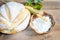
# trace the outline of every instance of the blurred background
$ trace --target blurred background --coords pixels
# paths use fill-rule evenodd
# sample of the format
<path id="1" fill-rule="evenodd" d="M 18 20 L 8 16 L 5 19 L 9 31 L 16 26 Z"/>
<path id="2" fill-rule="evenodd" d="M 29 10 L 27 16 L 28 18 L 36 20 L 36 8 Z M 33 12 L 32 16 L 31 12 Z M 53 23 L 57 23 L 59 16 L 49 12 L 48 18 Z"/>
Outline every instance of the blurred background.
<path id="1" fill-rule="evenodd" d="M 60 40 L 60 0 L 44 0 L 43 4 L 43 8 L 45 11 L 46 12 L 52 15 L 53 15 L 55 22 L 55 26 L 50 30 L 52 31 L 47 34 L 43 35 L 39 35 L 34 32 L 33 33 L 33 29 L 32 31 L 29 27 L 27 29 L 19 33 L 12 35 L 8 35 L 0 34 L 0 40 Z M 1 3 L 1 2 L 5 2 L 6 1 L 6 2 L 10 1 L 14 1 L 22 3 L 26 2 L 26 0 L 4 0 L 0 0 L 0 5 Z"/>
<path id="2" fill-rule="evenodd" d="M 44 0 L 43 5 L 44 3 L 44 8 L 47 9 L 60 9 L 60 0 Z M 12 1 L 21 2 L 22 2 L 22 3 L 27 1 L 25 0 L 0 0 L 0 1 L 4 1 L 2 2 L 7 1 L 5 2 Z"/>

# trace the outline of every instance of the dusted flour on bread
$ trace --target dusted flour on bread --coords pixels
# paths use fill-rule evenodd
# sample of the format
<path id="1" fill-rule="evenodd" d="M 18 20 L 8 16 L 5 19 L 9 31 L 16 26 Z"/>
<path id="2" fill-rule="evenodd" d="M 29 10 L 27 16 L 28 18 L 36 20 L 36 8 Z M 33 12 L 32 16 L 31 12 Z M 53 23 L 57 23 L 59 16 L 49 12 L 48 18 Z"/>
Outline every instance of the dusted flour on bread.
<path id="1" fill-rule="evenodd" d="M 9 2 L 5 4 L 3 4 L 0 8 L 0 32 L 9 34 L 13 34 L 20 31 L 24 30 L 27 26 L 29 22 L 30 18 L 30 12 L 26 9 L 25 9 L 24 5 L 16 2 Z"/>

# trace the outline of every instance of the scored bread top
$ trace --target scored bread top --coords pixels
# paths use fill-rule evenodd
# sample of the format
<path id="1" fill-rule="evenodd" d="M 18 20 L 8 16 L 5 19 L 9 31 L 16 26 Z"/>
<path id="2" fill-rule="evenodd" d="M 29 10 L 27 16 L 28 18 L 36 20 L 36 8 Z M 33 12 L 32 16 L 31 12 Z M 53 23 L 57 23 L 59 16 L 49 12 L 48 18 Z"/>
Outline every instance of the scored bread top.
<path id="1" fill-rule="evenodd" d="M 2 21 L 0 22 L 0 29 L 4 31 L 0 31 L 4 33 L 6 32 L 6 33 L 11 33 L 9 31 L 13 29 L 16 31 L 16 30 L 19 30 L 17 31 L 18 32 L 25 29 L 27 27 L 28 24 L 30 19 L 30 12 L 27 9 L 25 9 L 24 5 L 20 3 L 17 3 L 17 2 L 8 2 L 8 3 L 4 4 L 0 7 L 1 11 L 0 11 L 0 20 Z M 26 22 L 25 20 L 27 20 Z M 21 24 L 23 25 L 21 26 Z M 25 24 L 24 21 L 25 21 Z M 16 28 L 15 27 L 16 27 Z M 14 28 L 15 28 L 15 29 Z"/>

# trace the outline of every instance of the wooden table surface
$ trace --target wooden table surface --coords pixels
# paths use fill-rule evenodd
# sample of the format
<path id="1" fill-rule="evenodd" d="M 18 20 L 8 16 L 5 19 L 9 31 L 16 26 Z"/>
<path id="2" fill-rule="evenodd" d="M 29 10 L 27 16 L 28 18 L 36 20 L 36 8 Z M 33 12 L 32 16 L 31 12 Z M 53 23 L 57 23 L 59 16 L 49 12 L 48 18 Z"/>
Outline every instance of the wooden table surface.
<path id="1" fill-rule="evenodd" d="M 23 31 L 13 35 L 6 35 L 6 34 L 2 34 L 0 33 L 0 40 L 60 40 L 60 9 L 57 7 L 59 9 L 51 8 L 51 7 L 47 7 L 48 5 L 47 6 L 46 5 L 44 5 L 44 9 L 47 13 L 50 13 L 51 15 L 53 15 L 55 21 L 55 25 L 48 34 L 40 35 L 36 33 L 29 26 L 27 29 Z M 46 7 L 47 7 L 47 8 Z"/>

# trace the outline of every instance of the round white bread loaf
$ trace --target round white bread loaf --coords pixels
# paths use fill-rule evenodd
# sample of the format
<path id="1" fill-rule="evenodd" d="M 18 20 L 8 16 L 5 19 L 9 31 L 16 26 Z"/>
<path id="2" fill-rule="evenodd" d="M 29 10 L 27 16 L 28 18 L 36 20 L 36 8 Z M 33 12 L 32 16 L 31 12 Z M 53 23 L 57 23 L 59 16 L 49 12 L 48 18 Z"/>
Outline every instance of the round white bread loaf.
<path id="1" fill-rule="evenodd" d="M 25 9 L 24 5 L 16 2 L 9 2 L 5 4 L 3 4 L 0 8 L 0 32 L 8 34 L 13 34 L 23 30 L 27 27 L 30 19 L 30 12 L 26 9 Z"/>

